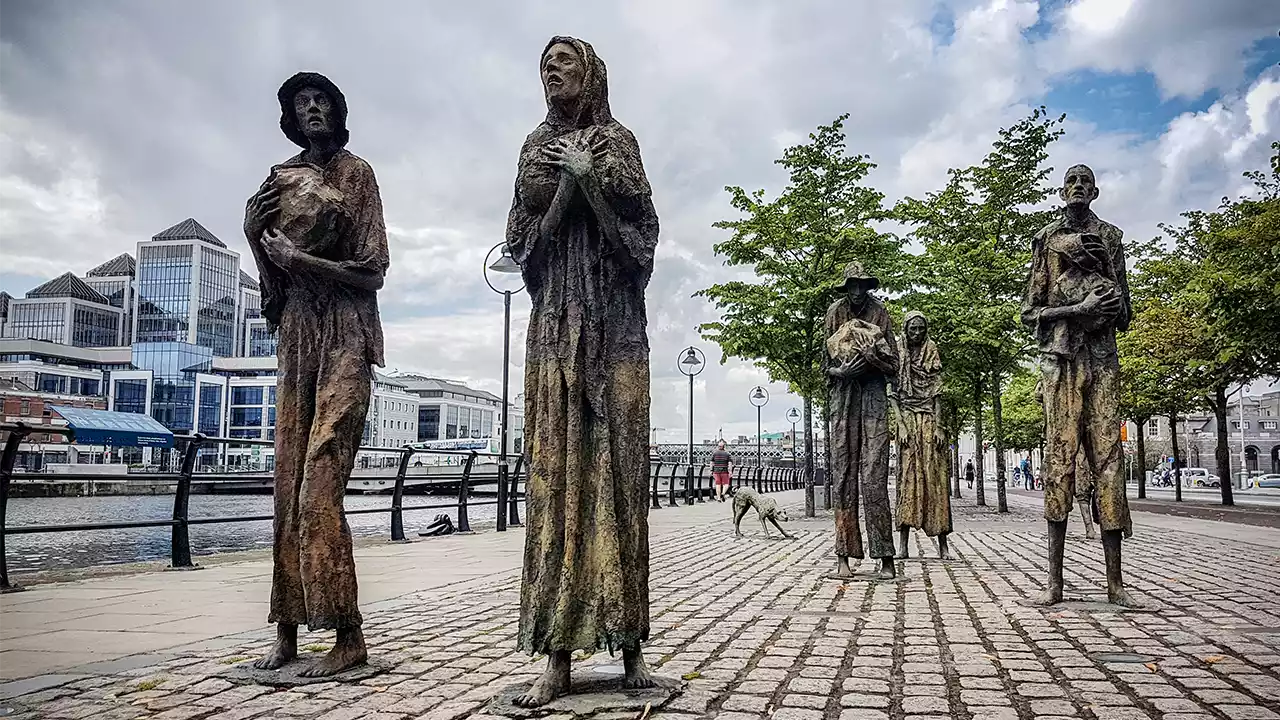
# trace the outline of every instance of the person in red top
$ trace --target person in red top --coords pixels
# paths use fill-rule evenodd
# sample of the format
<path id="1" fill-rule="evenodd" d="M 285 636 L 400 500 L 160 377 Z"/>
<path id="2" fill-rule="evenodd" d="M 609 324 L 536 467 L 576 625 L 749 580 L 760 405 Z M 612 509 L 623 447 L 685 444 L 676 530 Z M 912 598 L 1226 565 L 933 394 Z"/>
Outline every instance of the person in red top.
<path id="1" fill-rule="evenodd" d="M 722 502 L 726 500 L 726 494 L 731 481 L 730 468 L 732 461 L 731 455 L 726 450 L 726 443 L 722 440 L 717 444 L 717 449 L 712 455 L 711 462 L 712 474 L 717 496 L 717 501 Z"/>

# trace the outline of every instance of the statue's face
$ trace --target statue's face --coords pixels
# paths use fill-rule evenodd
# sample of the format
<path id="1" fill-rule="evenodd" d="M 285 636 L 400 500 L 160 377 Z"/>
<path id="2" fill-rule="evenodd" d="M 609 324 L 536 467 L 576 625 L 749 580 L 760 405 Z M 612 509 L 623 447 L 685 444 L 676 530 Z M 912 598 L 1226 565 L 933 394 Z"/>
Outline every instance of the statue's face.
<path id="1" fill-rule="evenodd" d="M 294 97 L 294 107 L 298 126 L 309 140 L 323 139 L 333 135 L 334 131 L 333 102 L 327 93 L 315 87 L 307 86 L 298 91 Z"/>
<path id="2" fill-rule="evenodd" d="M 1060 197 L 1067 205 L 1088 207 L 1091 202 L 1098 197 L 1098 191 L 1092 171 L 1082 166 L 1077 166 L 1068 170 L 1064 178 L 1063 186 L 1060 192 Z"/>
<path id="3" fill-rule="evenodd" d="M 571 102 L 578 99 L 582 92 L 585 75 L 585 67 L 575 48 L 567 43 L 556 43 L 547 50 L 542 62 L 541 75 L 547 99 L 558 102 Z"/>
<path id="4" fill-rule="evenodd" d="M 905 331 L 908 343 L 912 345 L 918 345 L 924 342 L 927 336 L 927 325 L 921 318 L 912 318 L 907 324 Z"/>
<path id="5" fill-rule="evenodd" d="M 850 304 L 856 307 L 860 307 L 865 301 L 870 291 L 870 285 L 867 281 L 851 280 L 846 285 L 845 291 Z"/>

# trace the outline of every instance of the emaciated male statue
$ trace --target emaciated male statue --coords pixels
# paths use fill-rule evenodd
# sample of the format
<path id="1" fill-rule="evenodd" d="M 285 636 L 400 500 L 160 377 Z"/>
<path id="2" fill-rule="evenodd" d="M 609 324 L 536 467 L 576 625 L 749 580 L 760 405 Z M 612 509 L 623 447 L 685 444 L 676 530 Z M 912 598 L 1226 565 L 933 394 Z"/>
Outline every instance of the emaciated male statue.
<path id="1" fill-rule="evenodd" d="M 367 661 L 350 532 L 343 515 L 343 500 L 370 402 L 373 365 L 383 365 L 383 338 L 376 296 L 389 265 L 382 205 L 374 173 L 365 161 L 344 149 L 348 140 L 346 100 L 338 87 L 321 74 L 300 72 L 285 82 L 278 92 L 283 133 L 303 151 L 275 168 L 247 205 L 244 229 L 259 269 L 265 319 L 278 336 L 279 373 L 275 446 L 273 576 L 269 620 L 277 626 L 277 640 L 268 655 L 254 663 L 259 669 L 276 669 L 297 657 L 297 626 L 336 630 L 336 643 L 323 659 L 298 674 L 310 677 L 330 676 Z"/>
<path id="2" fill-rule="evenodd" d="M 836 568 L 832 576 L 839 578 L 853 577 L 848 558 L 863 559 L 864 551 L 858 519 L 859 499 L 864 510 L 870 557 L 880 560 L 877 579 L 895 578 L 893 524 L 888 495 L 889 441 L 887 383 L 897 372 L 897 349 L 888 312 L 883 303 L 869 293 L 879 285 L 878 279 L 865 272 L 859 262 L 850 262 L 844 270 L 843 296 L 830 305 L 825 318 L 826 347 L 823 356 L 828 385 L 832 423 L 831 452 L 834 492 Z"/>
<path id="3" fill-rule="evenodd" d="M 1046 456 L 1044 466 L 1044 515 L 1048 523 L 1049 583 L 1038 602 L 1048 606 L 1063 600 L 1063 560 L 1067 522 L 1076 500 L 1096 505 L 1104 549 L 1109 602 L 1120 606 L 1138 607 L 1122 584 L 1121 540 L 1133 534 L 1122 471 L 1123 455 L 1120 438 L 1119 371 L 1116 332 L 1129 327 L 1130 305 L 1121 230 L 1099 219 L 1089 207 L 1099 194 L 1092 169 L 1082 164 L 1068 168 L 1059 194 L 1065 205 L 1058 217 L 1037 233 L 1032 242 L 1032 260 L 1021 317 L 1034 332 L 1041 352 L 1042 389 L 1046 422 Z"/>

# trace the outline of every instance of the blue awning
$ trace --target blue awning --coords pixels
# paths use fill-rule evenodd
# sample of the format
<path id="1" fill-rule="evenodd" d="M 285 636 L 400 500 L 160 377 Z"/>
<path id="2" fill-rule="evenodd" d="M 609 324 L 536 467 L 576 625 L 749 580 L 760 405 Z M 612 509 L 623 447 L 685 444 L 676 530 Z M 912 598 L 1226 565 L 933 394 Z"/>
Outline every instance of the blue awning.
<path id="1" fill-rule="evenodd" d="M 174 445 L 174 434 L 151 417 L 145 414 L 117 412 L 84 408 L 54 406 L 50 408 L 64 419 L 75 433 L 75 441 L 80 444 L 97 445 L 109 445 L 117 447 L 147 447 L 170 448 Z"/>

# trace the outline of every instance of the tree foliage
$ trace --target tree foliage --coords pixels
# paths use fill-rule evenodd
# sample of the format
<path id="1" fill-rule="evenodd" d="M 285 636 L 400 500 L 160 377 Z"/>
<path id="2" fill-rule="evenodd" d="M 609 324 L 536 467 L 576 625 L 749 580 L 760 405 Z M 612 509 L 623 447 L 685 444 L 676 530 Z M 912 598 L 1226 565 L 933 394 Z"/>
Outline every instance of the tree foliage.
<path id="1" fill-rule="evenodd" d="M 787 170 L 790 181 L 774 200 L 767 199 L 764 189 L 748 192 L 739 187 L 726 187 L 732 207 L 743 217 L 715 223 L 714 227 L 732 232 L 730 238 L 713 246 L 728 266 L 750 268 L 753 277 L 714 285 L 696 294 L 714 302 L 722 319 L 702 326 L 702 336 L 720 345 L 724 357 L 739 357 L 765 369 L 772 380 L 786 382 L 798 395 L 815 400 L 825 398 L 825 380 L 820 366 L 824 316 L 847 262 L 857 259 L 888 288 L 901 287 L 900 240 L 871 226 L 885 217 L 882 194 L 863 183 L 875 165 L 866 156 L 847 154 L 843 126 L 847 114 L 809 134 L 809 141 L 786 149 L 776 163 Z"/>

